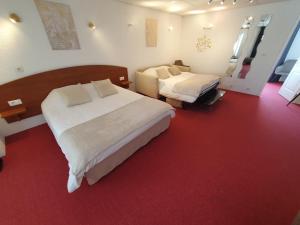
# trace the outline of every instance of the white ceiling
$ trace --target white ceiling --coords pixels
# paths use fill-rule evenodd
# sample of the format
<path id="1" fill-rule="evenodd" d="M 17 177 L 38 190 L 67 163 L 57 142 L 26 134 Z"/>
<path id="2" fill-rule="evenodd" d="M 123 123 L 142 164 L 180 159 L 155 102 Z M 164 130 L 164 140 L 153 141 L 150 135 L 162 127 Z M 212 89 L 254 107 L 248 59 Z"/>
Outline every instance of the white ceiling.
<path id="1" fill-rule="evenodd" d="M 254 5 L 266 4 L 270 3 L 284 1 L 288 0 L 253 0 L 253 3 L 249 3 L 249 0 L 235 0 L 238 2 L 233 6 L 233 0 L 226 0 L 222 6 L 221 0 L 215 0 L 209 5 L 207 0 L 162 0 L 159 1 L 155 0 L 119 0 L 119 1 L 140 6 L 147 7 L 151 8 L 181 15 L 199 14 L 214 11 L 237 8 L 253 6 Z"/>

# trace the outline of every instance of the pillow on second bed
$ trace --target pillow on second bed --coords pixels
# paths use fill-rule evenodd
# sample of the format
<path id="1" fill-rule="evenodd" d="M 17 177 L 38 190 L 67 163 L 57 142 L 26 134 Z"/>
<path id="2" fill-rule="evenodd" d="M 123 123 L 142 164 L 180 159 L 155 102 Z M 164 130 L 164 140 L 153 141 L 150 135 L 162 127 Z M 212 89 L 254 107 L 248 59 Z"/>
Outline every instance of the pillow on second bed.
<path id="1" fill-rule="evenodd" d="M 70 107 L 73 106 L 83 104 L 89 102 L 93 101 L 92 100 L 87 91 L 83 88 L 81 84 L 76 84 L 78 85 L 71 85 L 67 86 L 57 89 L 57 91 L 61 97 L 66 106 Z"/>
<path id="2" fill-rule="evenodd" d="M 159 68 L 161 69 L 157 69 L 156 71 L 159 79 L 166 79 L 170 77 L 168 70 L 165 68 Z"/>
<path id="3" fill-rule="evenodd" d="M 118 92 L 118 91 L 115 87 L 111 82 L 110 79 L 105 79 L 107 80 L 93 81 L 92 82 L 92 83 L 96 90 L 99 96 L 103 98 L 104 97 L 115 94 L 119 93 Z"/>
<path id="4" fill-rule="evenodd" d="M 181 73 L 181 71 L 177 68 L 179 67 L 173 66 L 168 69 L 170 73 L 174 76 L 182 74 Z"/>

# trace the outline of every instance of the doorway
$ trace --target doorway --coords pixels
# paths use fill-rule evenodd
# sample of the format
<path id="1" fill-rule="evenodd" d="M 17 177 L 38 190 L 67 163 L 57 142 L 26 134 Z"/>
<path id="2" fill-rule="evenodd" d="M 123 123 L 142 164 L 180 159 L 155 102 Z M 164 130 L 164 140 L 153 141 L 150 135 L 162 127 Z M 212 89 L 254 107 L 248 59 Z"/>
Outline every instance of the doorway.
<path id="1" fill-rule="evenodd" d="M 265 88 L 274 87 L 272 86 L 277 86 L 279 90 L 277 93 L 284 97 L 287 101 L 291 101 L 300 91 L 300 60 L 298 60 L 300 57 L 300 23 L 299 21 L 290 39 L 287 44 L 286 48 L 284 49 L 283 53 L 278 62 L 276 67 L 271 76 Z M 296 98 L 295 103 L 300 103 L 300 99 Z"/>

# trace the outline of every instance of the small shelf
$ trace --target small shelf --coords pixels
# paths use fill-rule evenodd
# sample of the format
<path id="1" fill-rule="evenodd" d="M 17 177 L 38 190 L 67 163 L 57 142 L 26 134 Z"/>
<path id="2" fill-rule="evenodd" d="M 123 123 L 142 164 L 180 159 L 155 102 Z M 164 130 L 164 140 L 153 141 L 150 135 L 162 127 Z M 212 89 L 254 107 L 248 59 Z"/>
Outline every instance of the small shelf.
<path id="1" fill-rule="evenodd" d="M 124 80 L 125 81 L 120 81 L 120 86 L 124 88 L 129 88 L 129 85 L 133 83 L 132 81 Z"/>
<path id="2" fill-rule="evenodd" d="M 0 112 L 0 117 L 4 119 L 9 123 L 21 120 L 21 115 L 26 113 L 26 107 L 22 106 L 20 108 L 20 106 L 18 107 L 13 108 L 9 109 L 5 110 L 7 111 Z"/>

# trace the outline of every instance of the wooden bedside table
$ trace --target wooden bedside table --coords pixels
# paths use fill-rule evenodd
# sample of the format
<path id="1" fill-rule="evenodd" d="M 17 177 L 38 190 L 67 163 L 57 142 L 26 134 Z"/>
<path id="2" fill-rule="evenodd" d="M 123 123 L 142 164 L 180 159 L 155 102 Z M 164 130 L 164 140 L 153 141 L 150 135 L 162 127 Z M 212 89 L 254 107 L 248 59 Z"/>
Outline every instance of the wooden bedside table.
<path id="1" fill-rule="evenodd" d="M 5 110 L 7 111 L 0 112 L 0 117 L 4 119 L 9 123 L 15 122 L 21 120 L 21 115 L 27 112 L 26 107 L 22 106 L 18 106 L 20 107 L 16 107 L 9 109 Z"/>
<path id="2" fill-rule="evenodd" d="M 128 89 L 130 85 L 130 84 L 134 83 L 131 81 L 120 81 L 120 85 L 123 89 L 124 88 Z"/>

